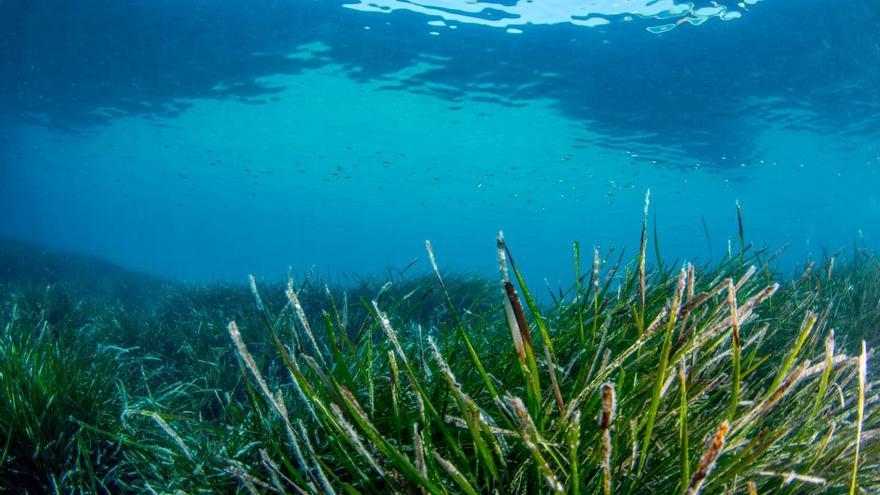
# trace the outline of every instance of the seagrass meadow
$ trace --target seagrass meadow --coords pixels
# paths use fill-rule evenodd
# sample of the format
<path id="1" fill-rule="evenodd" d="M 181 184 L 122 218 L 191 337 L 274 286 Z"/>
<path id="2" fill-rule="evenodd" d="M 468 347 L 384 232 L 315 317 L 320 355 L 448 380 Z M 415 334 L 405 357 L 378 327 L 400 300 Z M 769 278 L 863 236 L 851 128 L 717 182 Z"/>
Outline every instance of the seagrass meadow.
<path id="1" fill-rule="evenodd" d="M 570 287 L 537 290 L 523 275 L 502 235 L 484 254 L 498 258 L 498 279 L 443 272 L 429 242 L 424 272 L 410 267 L 345 285 L 324 283 L 318 275 L 291 276 L 287 283 L 186 285 L 158 280 L 80 259 L 63 258 L 4 243 L 0 392 L 0 489 L 25 493 L 190 493 L 402 494 L 500 493 L 636 494 L 877 493 L 880 489 L 880 405 L 873 365 L 880 321 L 880 260 L 861 245 L 785 274 L 775 268 L 775 254 L 739 239 L 725 258 L 706 264 L 664 263 L 650 255 L 647 216 L 636 256 L 573 247 Z"/>

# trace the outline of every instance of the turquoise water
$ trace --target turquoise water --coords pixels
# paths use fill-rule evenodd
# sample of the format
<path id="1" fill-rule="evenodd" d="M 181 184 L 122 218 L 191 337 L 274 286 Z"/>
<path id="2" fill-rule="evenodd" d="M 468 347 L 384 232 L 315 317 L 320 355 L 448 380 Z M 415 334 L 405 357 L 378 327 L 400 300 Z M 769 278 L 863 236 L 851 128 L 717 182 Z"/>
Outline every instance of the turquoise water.
<path id="1" fill-rule="evenodd" d="M 198 282 L 220 277 L 241 280 L 246 272 L 270 279 L 311 268 L 335 275 L 376 273 L 424 257 L 424 240 L 431 239 L 442 266 L 485 274 L 495 271 L 494 235 L 501 229 L 528 274 L 554 285 L 571 280 L 571 241 L 607 249 L 637 250 L 644 197 L 648 189 L 663 257 L 676 261 L 719 259 L 737 234 L 735 202 L 742 204 L 747 240 L 775 249 L 788 246 L 783 261 L 791 266 L 859 242 L 875 248 L 880 244 L 880 5 L 875 0 L 706 2 L 648 1 L 281 1 L 38 1 L 0 1 L 0 236 L 97 256 L 157 275 Z"/>

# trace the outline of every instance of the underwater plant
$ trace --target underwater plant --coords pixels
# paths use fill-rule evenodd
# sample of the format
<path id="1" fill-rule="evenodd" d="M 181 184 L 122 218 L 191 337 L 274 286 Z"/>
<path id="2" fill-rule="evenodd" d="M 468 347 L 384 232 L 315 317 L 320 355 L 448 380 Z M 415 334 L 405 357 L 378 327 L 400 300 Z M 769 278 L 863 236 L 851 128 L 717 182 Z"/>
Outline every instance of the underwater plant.
<path id="1" fill-rule="evenodd" d="M 317 336 L 290 283 L 287 292 L 295 323 L 283 325 L 268 313 L 252 280 L 252 289 L 268 336 L 290 377 L 284 385 L 270 385 L 242 338 L 236 321 L 227 328 L 249 377 L 254 411 L 284 426 L 260 460 L 228 467 L 251 492 L 338 493 L 416 492 L 433 493 L 783 493 L 870 492 L 878 488 L 877 398 L 867 374 L 868 350 L 862 340 L 851 355 L 841 350 L 832 327 L 837 297 L 823 298 L 834 276 L 832 259 L 824 276 L 814 280 L 808 273 L 782 288 L 758 253 L 741 239 L 741 251 L 714 268 L 685 265 L 675 274 L 645 268 L 647 210 L 640 253 L 630 265 L 608 264 L 595 250 L 592 271 L 581 274 L 579 248 L 575 243 L 576 283 L 549 308 L 540 307 L 499 233 L 500 304 L 493 319 L 460 312 L 452 302 L 429 242 L 427 252 L 451 316 L 440 328 L 423 328 L 395 315 L 395 303 L 369 303 L 372 318 L 351 341 L 332 300 L 320 319 L 324 330 Z"/>
<path id="2" fill-rule="evenodd" d="M 120 410 L 117 404 L 117 375 L 124 364 L 115 351 L 110 349 L 81 351 L 74 345 L 76 338 L 67 331 L 60 330 L 49 323 L 50 315 L 57 315 L 57 308 L 30 312 L 22 309 L 16 304 L 10 309 L 0 335 L 0 437 L 2 444 L 0 455 L 0 489 L 22 492 L 66 492 L 78 487 L 94 492 L 120 457 L 118 449 L 101 438 L 90 434 L 76 422 L 81 421 L 96 429 L 102 429 L 115 422 Z"/>
<path id="3" fill-rule="evenodd" d="M 392 284 L 373 279 L 349 287 L 329 287 L 306 276 L 300 283 L 262 284 L 252 277 L 248 287 L 220 283 L 205 287 L 166 285 L 148 307 L 127 307 L 105 300 L 76 304 L 54 295 L 59 309 L 28 300 L 26 283 L 7 286 L 0 350 L 0 488 L 30 492 L 143 493 L 505 493 L 635 494 L 640 493 L 875 493 L 880 487 L 880 405 L 870 368 L 880 305 L 880 263 L 867 249 L 833 256 L 789 278 L 773 272 L 773 256 L 740 238 L 739 249 L 715 264 L 685 264 L 674 270 L 647 263 L 647 210 L 638 254 L 631 260 L 595 249 L 585 265 L 578 242 L 573 245 L 573 283 L 565 290 L 539 297 L 529 286 L 502 234 L 497 239 L 498 281 L 442 273 L 430 242 L 425 244 L 431 269 L 428 275 L 391 274 Z"/>

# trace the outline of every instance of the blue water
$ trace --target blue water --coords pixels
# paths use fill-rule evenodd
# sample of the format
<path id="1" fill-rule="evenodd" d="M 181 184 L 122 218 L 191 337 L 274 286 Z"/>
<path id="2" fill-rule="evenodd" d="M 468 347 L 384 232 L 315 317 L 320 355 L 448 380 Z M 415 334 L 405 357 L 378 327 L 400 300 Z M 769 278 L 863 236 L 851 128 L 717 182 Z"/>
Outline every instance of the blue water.
<path id="1" fill-rule="evenodd" d="M 877 248 L 880 239 L 880 1 L 769 0 L 741 2 L 503 0 L 482 2 L 455 0 L 238 1 L 222 0 L 0 0 L 0 236 L 98 256 L 158 275 L 199 282 L 221 277 L 241 280 L 246 272 L 272 278 L 312 268 L 335 275 L 377 273 L 424 256 L 424 239 L 431 239 L 442 266 L 491 275 L 495 268 L 494 237 L 501 228 L 528 275 L 556 284 L 572 280 L 571 243 L 632 251 L 638 244 L 644 194 L 649 190 L 663 257 L 673 261 L 719 259 L 737 232 L 735 202 L 742 204 L 747 240 L 773 249 L 788 246 L 782 263 L 791 266 L 859 242 Z"/>

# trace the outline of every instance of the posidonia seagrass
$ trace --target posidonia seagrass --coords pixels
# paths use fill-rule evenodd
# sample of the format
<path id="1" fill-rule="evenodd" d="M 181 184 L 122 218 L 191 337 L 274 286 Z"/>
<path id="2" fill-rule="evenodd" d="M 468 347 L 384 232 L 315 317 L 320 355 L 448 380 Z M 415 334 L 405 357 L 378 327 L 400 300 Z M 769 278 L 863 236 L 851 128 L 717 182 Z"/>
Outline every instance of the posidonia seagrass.
<path id="1" fill-rule="evenodd" d="M 573 284 L 546 296 L 536 294 L 515 262 L 515 248 L 500 236 L 486 254 L 499 257 L 498 281 L 444 273 L 432 248 L 426 275 L 398 275 L 352 288 L 328 287 L 309 276 L 277 285 L 251 280 L 249 286 L 171 287 L 150 310 L 138 310 L 92 296 L 52 314 L 55 294 L 9 283 L 0 350 L 2 448 L 0 487 L 26 486 L 31 491 L 113 492 L 396 493 L 869 493 L 880 490 L 880 408 L 871 371 L 880 303 L 880 264 L 862 248 L 809 266 L 790 278 L 774 272 L 772 256 L 740 239 L 740 250 L 713 264 L 681 264 L 681 270 L 655 270 L 642 248 L 631 262 L 597 249 L 583 274 L 576 244 Z"/>

